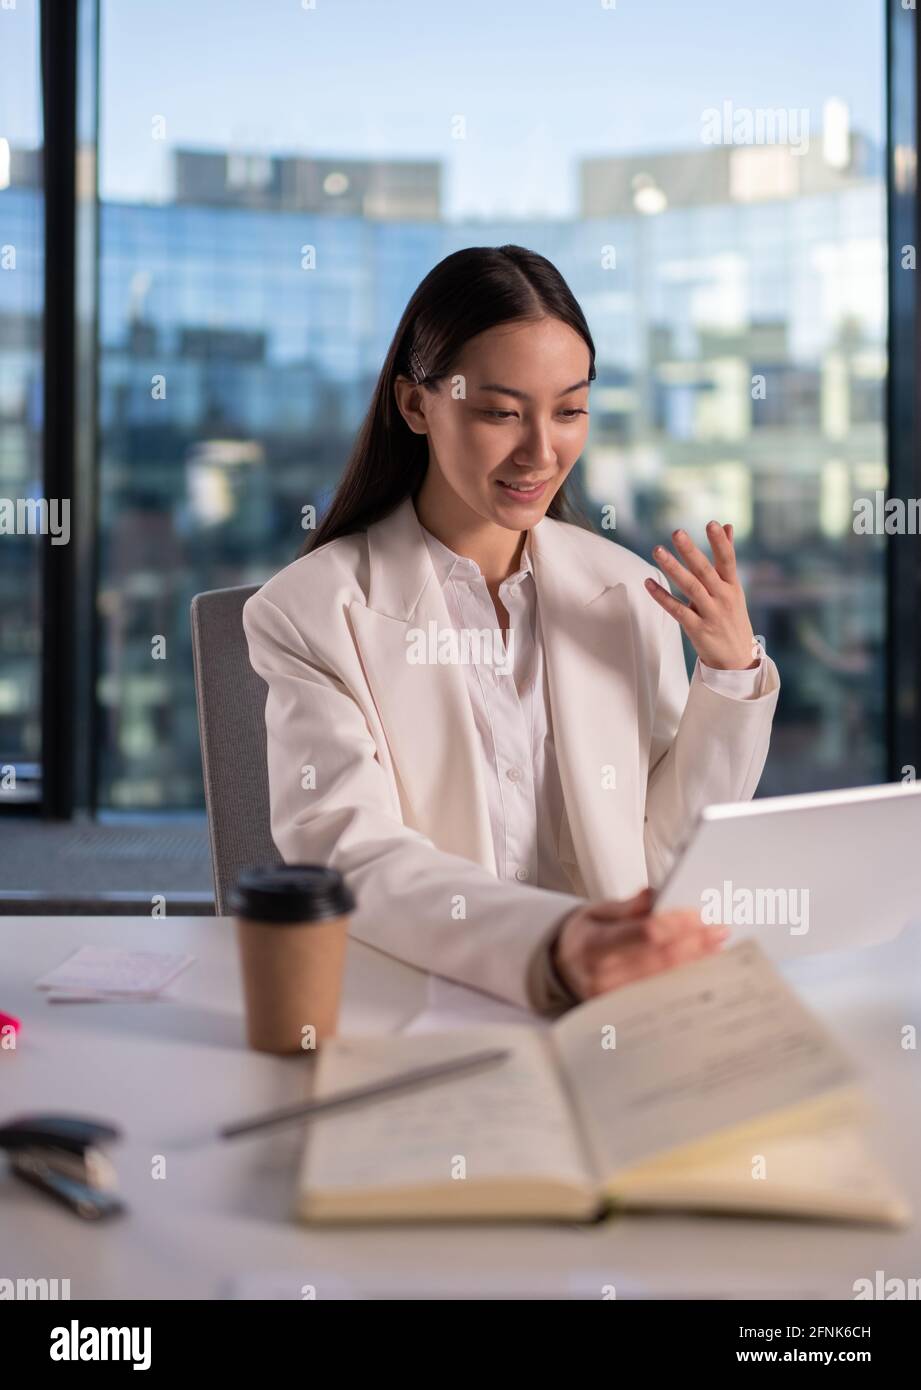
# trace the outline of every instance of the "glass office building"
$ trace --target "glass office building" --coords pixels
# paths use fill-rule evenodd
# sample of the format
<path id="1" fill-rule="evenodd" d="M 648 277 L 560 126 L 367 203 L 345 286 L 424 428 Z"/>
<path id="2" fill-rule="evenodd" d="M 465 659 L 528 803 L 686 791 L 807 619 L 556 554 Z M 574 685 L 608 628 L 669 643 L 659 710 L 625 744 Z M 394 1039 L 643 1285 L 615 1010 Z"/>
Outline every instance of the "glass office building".
<path id="1" fill-rule="evenodd" d="M 188 614 L 190 598 L 199 590 L 261 581 L 298 554 L 305 506 L 322 511 L 343 467 L 399 316 L 420 279 L 440 258 L 463 246 L 517 242 L 555 261 L 584 308 L 598 351 L 589 443 L 577 469 L 589 518 L 617 518 L 611 537 L 645 556 L 679 524 L 699 539 L 710 516 L 733 522 L 753 623 L 779 667 L 783 685 L 763 794 L 884 779 L 884 538 L 854 535 L 852 502 L 885 486 L 885 187 L 879 150 L 853 133 L 843 159 L 819 140 L 804 154 L 786 146 L 728 147 L 582 161 L 579 215 L 567 220 L 447 221 L 442 212 L 442 170 L 437 162 L 279 158 L 176 149 L 172 200 L 158 204 L 103 203 L 100 210 L 97 769 L 100 806 L 127 809 L 190 809 L 202 803 Z M 4 497 L 27 495 L 39 487 L 40 324 L 29 279 L 41 276 L 41 195 L 23 152 L 0 199 L 5 240 L 32 248 L 16 276 L 0 272 L 0 464 Z M 36 756 L 36 598 L 29 537 L 1 547 L 0 761 Z"/>
<path id="2" fill-rule="evenodd" d="M 40 635 L 41 631 L 39 539 L 17 527 L 16 504 L 38 504 L 42 496 L 42 400 L 43 378 L 42 335 L 44 204 L 40 184 L 40 152 L 12 149 L 0 139 L 0 502 L 4 506 L 2 542 L 0 546 L 0 781 L 8 789 L 13 769 L 22 774 L 36 770 L 40 754 Z"/>

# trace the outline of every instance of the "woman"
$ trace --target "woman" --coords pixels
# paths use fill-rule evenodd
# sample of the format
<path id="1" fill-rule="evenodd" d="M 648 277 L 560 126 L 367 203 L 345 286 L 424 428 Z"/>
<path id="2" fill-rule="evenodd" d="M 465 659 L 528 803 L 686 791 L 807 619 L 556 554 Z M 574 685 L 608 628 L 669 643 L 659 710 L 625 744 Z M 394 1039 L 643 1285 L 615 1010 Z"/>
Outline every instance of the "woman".
<path id="1" fill-rule="evenodd" d="M 272 835 L 284 861 L 332 864 L 346 876 L 357 898 L 353 935 L 408 962 L 550 1015 L 595 994 L 717 949 L 726 932 L 702 925 L 698 910 L 653 914 L 653 893 L 704 804 L 750 799 L 763 769 L 779 687 L 777 668 L 756 646 L 736 570 L 731 526 L 708 526 L 712 561 L 682 532 L 673 533 L 677 557 L 659 545 L 653 566 L 591 529 L 566 498 L 563 484 L 585 445 L 595 350 L 584 316 L 561 275 L 544 256 L 513 245 L 467 248 L 443 259 L 417 287 L 398 326 L 345 474 L 312 543 L 244 605 L 251 664 L 269 685 L 266 709 Z M 699 655 L 690 685 L 682 652 L 682 627 Z M 688 596 L 687 606 L 670 596 L 665 576 Z"/>

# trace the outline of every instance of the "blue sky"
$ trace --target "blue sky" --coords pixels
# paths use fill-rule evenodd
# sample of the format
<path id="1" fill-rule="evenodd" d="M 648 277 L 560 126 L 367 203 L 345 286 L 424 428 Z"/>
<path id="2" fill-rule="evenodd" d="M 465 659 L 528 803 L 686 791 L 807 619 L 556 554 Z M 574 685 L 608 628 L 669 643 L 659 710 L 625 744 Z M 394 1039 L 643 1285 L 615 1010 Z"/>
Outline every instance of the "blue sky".
<path id="1" fill-rule="evenodd" d="M 102 0 L 101 188 L 105 197 L 155 201 L 168 196 L 170 145 L 344 156 L 419 157 L 444 161 L 448 216 L 567 215 L 576 207 L 576 161 L 594 154 L 697 146 L 703 110 L 729 100 L 737 107 L 809 109 L 811 131 L 819 129 L 824 100 L 838 97 L 850 107 L 852 125 L 880 140 L 883 127 L 883 2 L 875 0 L 617 0 L 612 8 L 602 0 L 318 0 L 307 10 L 299 0 Z M 36 0 L 17 0 L 16 10 L 0 10 L 0 134 L 24 144 L 36 139 L 34 23 Z M 458 114 L 466 119 L 466 139 L 452 139 L 451 121 Z M 166 141 L 151 138 L 153 116 L 166 118 Z"/>

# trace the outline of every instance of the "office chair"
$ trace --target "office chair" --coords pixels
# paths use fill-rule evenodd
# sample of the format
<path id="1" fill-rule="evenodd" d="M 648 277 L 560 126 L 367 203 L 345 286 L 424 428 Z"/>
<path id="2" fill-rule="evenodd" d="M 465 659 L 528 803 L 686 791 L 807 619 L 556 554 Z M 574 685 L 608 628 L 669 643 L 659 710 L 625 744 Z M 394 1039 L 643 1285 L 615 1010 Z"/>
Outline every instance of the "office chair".
<path id="1" fill-rule="evenodd" d="M 191 602 L 193 664 L 216 912 L 218 916 L 229 915 L 228 897 L 241 869 L 283 862 L 271 838 L 265 716 L 267 685 L 251 666 L 241 617 L 243 604 L 261 586 L 251 585 L 198 593 Z"/>

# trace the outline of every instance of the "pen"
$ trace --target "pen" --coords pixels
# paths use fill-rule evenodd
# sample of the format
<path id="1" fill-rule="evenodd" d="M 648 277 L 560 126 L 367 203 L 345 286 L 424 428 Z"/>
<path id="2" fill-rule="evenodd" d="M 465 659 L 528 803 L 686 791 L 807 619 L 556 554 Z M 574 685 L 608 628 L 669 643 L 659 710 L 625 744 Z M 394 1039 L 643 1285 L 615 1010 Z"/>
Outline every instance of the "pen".
<path id="1" fill-rule="evenodd" d="M 486 1049 L 444 1062 L 416 1068 L 376 1082 L 340 1091 L 329 1096 L 301 1103 L 295 1106 L 269 1112 L 255 1118 L 223 1127 L 217 1132 L 220 1138 L 231 1138 L 271 1126 L 283 1124 L 357 1103 L 399 1090 L 412 1087 L 490 1065 L 507 1058 L 511 1053 L 506 1049 Z"/>

